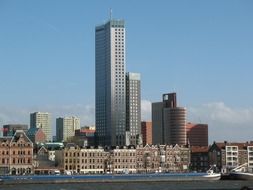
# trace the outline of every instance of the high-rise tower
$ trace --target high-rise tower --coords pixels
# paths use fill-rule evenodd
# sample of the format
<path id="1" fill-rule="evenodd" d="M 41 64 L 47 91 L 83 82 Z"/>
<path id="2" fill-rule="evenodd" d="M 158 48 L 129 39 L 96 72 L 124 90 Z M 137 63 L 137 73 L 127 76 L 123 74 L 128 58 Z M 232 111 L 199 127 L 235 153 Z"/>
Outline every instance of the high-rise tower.
<path id="1" fill-rule="evenodd" d="M 46 112 L 35 112 L 30 114 L 30 127 L 33 128 L 31 127 L 41 128 L 44 133 L 46 136 L 46 140 L 48 141 L 52 141 L 52 133 L 51 118 L 51 114 Z"/>
<path id="2" fill-rule="evenodd" d="M 141 87 L 140 74 L 138 73 L 133 73 L 127 72 L 126 77 L 126 133 L 128 134 L 126 137 L 126 144 L 128 144 L 127 142 L 129 139 L 129 144 L 133 145 L 142 144 L 141 129 Z"/>
<path id="3" fill-rule="evenodd" d="M 152 103 L 152 126 L 153 144 L 173 144 L 173 145 L 177 144 L 184 145 L 187 143 L 186 140 L 186 108 L 182 107 L 177 107 L 176 93 L 169 93 L 167 94 L 163 94 L 163 102 L 158 102 Z"/>
<path id="4" fill-rule="evenodd" d="M 96 27 L 95 32 L 95 42 L 96 86 L 96 132 L 97 140 L 99 145 L 125 145 L 126 121 L 126 113 L 125 70 L 125 25 L 124 20 L 117 20 L 111 19 L 106 23 Z"/>
<path id="5" fill-rule="evenodd" d="M 75 130 L 80 129 L 80 119 L 74 116 L 70 116 L 72 117 L 63 117 L 65 118 L 60 117 L 56 119 L 56 137 L 58 142 L 62 141 L 66 142 L 67 141 L 71 138 L 75 136 Z"/>

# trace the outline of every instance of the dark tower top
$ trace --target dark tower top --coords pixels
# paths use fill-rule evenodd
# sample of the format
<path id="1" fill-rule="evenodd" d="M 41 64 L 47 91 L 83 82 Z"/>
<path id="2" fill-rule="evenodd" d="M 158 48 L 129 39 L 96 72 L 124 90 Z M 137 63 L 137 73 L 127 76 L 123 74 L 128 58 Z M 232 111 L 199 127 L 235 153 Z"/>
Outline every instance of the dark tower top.
<path id="1" fill-rule="evenodd" d="M 176 93 L 169 93 L 167 94 L 163 94 L 163 104 L 164 108 L 176 108 L 177 106 Z"/>

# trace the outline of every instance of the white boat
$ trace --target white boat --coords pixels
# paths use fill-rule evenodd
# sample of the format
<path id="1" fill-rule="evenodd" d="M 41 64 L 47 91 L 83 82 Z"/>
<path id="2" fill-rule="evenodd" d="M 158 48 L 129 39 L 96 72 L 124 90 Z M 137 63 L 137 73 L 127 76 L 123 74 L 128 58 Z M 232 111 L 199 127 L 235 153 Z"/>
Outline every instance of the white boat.
<path id="1" fill-rule="evenodd" d="M 220 180 L 221 178 L 221 174 L 219 173 L 213 173 L 215 172 L 211 169 L 210 168 L 207 172 L 207 174 L 202 177 L 208 180 Z"/>

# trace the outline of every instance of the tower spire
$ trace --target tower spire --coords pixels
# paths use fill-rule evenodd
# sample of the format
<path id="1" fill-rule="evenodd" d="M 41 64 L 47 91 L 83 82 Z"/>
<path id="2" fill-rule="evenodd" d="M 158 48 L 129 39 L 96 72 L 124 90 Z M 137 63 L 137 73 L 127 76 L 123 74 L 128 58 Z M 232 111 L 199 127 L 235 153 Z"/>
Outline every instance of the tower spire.
<path id="1" fill-rule="evenodd" d="M 112 20 L 112 8 L 110 8 L 110 20 Z"/>

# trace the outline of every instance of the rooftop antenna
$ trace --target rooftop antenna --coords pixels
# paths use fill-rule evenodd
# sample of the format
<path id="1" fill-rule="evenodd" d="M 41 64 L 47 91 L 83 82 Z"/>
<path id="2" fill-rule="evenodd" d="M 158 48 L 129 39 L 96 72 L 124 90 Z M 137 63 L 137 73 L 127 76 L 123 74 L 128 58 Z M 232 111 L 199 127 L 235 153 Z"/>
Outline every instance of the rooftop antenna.
<path id="1" fill-rule="evenodd" d="M 110 8 L 110 20 L 112 20 L 112 8 Z"/>

